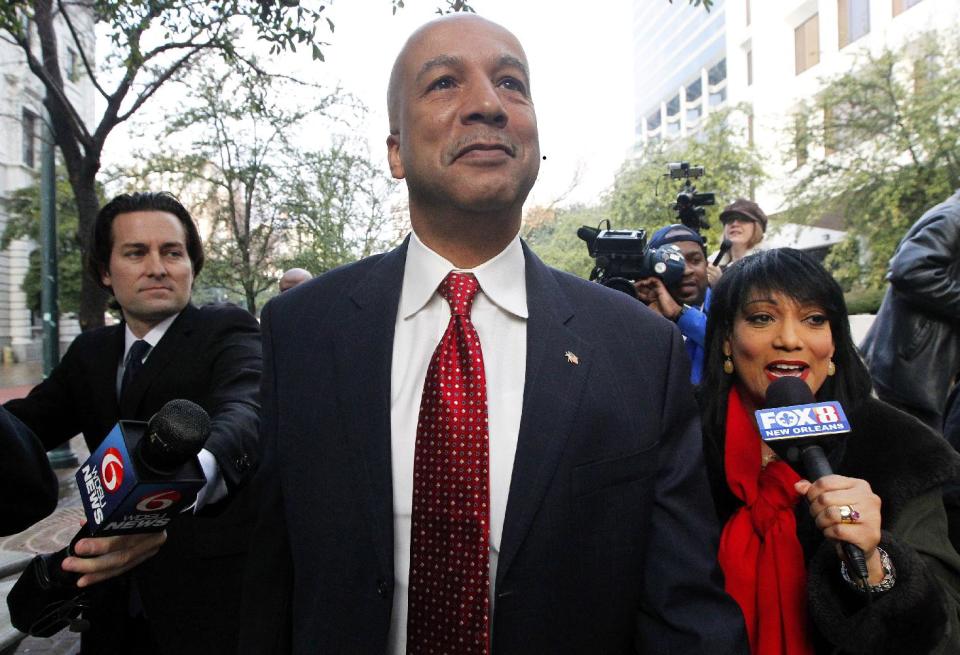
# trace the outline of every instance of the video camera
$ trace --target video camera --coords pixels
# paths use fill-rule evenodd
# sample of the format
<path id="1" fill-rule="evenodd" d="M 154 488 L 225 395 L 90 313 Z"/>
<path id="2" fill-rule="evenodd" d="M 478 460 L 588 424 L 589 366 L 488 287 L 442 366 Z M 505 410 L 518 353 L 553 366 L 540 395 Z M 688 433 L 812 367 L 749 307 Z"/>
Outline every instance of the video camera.
<path id="1" fill-rule="evenodd" d="M 590 256 L 596 261 L 589 279 L 637 298 L 633 281 L 649 277 L 658 277 L 668 289 L 679 284 L 685 269 L 685 261 L 680 249 L 671 244 L 656 248 L 648 248 L 645 230 L 611 230 L 609 221 L 605 219 L 606 229 L 583 226 L 577 230 L 578 237 L 586 242 Z"/>
<path id="2" fill-rule="evenodd" d="M 679 222 L 699 233 L 701 229 L 707 229 L 711 226 L 705 218 L 704 206 L 716 204 L 715 194 L 711 192 L 699 193 L 693 185 L 690 179 L 696 179 L 703 176 L 705 171 L 704 166 L 692 166 L 687 162 L 672 162 L 667 165 L 668 171 L 664 176 L 672 180 L 683 179 L 685 183 L 677 195 L 675 204 L 670 207 L 678 213 Z"/>

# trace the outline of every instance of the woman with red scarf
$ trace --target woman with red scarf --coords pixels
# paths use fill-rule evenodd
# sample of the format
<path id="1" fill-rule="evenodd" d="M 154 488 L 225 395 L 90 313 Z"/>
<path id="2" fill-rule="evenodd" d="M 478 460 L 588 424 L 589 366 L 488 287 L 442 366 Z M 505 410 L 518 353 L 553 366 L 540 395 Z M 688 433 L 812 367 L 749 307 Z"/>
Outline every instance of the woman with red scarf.
<path id="1" fill-rule="evenodd" d="M 842 290 L 817 261 L 800 251 L 781 249 L 757 253 L 730 266 L 714 290 L 706 338 L 707 355 L 701 389 L 706 457 L 719 517 L 723 526 L 719 555 L 727 590 L 743 610 L 753 655 L 809 655 L 823 653 L 888 653 L 893 654 L 960 653 L 960 557 L 950 544 L 940 486 L 960 476 L 960 458 L 943 438 L 913 418 L 871 397 L 871 381 L 852 341 Z M 820 400 L 838 400 L 847 413 L 852 433 L 830 437 L 825 448 L 834 473 L 810 484 L 761 441 L 752 412 L 762 407 L 769 383 L 785 376 L 800 377 Z M 848 571 L 840 543 L 851 542 L 864 551 L 869 577 L 864 583 Z"/>

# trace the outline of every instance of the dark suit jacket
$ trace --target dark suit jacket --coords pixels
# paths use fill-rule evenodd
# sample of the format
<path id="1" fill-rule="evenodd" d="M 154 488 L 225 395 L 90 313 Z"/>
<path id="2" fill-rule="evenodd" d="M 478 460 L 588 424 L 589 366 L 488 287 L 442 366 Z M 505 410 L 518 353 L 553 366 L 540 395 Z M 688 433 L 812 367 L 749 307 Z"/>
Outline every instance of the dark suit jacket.
<path id="1" fill-rule="evenodd" d="M 715 555 L 718 532 L 703 468 L 698 414 L 689 385 L 689 368 L 677 329 L 626 295 L 548 268 L 525 248 L 528 307 L 526 380 L 522 416 L 497 571 L 492 633 L 494 654 L 711 653 L 746 652 L 741 614 L 718 583 Z M 264 352 L 262 439 L 268 452 L 258 477 L 265 499 L 252 547 L 260 555 L 248 571 L 241 652 L 266 653 L 290 650 L 296 653 L 385 654 L 392 608 L 394 547 L 390 453 L 390 383 L 394 328 L 406 252 L 406 247 L 335 270 L 278 297 L 263 310 Z M 287 617 L 287 634 L 275 637 L 276 617 Z M 579 365 L 568 363 L 567 350 L 579 356 Z"/>
<path id="2" fill-rule="evenodd" d="M 236 492 L 256 462 L 259 417 L 258 389 L 261 361 L 259 326 L 250 313 L 231 305 L 196 307 L 189 305 L 169 328 L 121 399 L 116 394 L 117 368 L 125 346 L 123 324 L 86 332 L 78 336 L 52 374 L 25 398 L 8 402 L 5 407 L 35 431 L 49 450 L 81 432 L 92 452 L 119 419 L 147 420 L 170 399 L 183 398 L 196 402 L 212 416 L 212 431 L 204 447 L 214 454 L 233 498 L 208 510 L 212 516 L 185 514 L 168 529 L 168 540 L 157 555 L 132 571 L 154 636 L 164 653 L 231 653 L 235 642 L 237 603 L 252 511 L 248 494 Z M 110 634 L 127 614 L 126 575 L 117 582 L 104 583 L 101 613 L 88 613 L 94 626 L 84 637 L 84 652 L 110 652 L 107 645 L 116 641 Z M 103 649 L 89 645 L 102 639 Z"/>
<path id="3" fill-rule="evenodd" d="M 57 505 L 58 483 L 41 444 L 28 428 L 15 417 L 0 408 L 0 535 L 15 534 L 50 514 Z"/>

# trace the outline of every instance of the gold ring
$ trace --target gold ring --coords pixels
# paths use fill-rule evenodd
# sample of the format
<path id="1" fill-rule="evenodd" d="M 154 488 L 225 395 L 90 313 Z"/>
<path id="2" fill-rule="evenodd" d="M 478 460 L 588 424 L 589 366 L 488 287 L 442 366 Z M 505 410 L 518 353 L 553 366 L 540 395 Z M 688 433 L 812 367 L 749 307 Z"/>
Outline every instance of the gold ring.
<path id="1" fill-rule="evenodd" d="M 841 523 L 851 524 L 858 523 L 861 514 L 850 505 L 843 505 L 838 507 L 840 515 L 840 519 Z"/>

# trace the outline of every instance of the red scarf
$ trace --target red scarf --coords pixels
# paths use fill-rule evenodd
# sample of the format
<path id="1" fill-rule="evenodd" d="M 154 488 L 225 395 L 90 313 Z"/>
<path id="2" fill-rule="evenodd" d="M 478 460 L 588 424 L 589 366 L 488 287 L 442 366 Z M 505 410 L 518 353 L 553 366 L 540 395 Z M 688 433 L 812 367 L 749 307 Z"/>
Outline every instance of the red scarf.
<path id="1" fill-rule="evenodd" d="M 744 615 L 752 653 L 756 655 L 813 655 L 813 647 L 808 634 L 806 595 L 806 575 L 804 555 L 796 534 L 794 508 L 799 496 L 793 486 L 800 478 L 786 463 L 776 460 L 761 470 L 761 440 L 753 417 L 743 405 L 735 385 L 728 394 L 725 443 L 725 470 L 727 483 L 733 494 L 745 503 L 730 518 L 723 529 L 718 558 L 726 580 L 726 590 L 739 604 Z"/>

